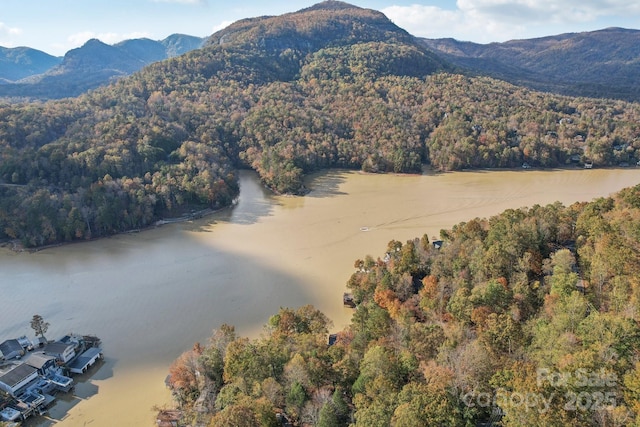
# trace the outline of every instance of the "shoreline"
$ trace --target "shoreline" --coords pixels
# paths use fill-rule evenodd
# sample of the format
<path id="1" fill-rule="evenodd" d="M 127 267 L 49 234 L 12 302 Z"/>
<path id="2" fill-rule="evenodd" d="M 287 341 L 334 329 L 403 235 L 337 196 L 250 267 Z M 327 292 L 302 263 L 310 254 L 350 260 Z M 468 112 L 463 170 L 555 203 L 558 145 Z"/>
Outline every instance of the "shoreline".
<path id="1" fill-rule="evenodd" d="M 176 217 L 164 218 L 160 219 L 145 227 L 121 231 L 110 235 L 97 237 L 83 240 L 76 240 L 65 242 L 61 242 L 30 248 L 25 247 L 18 239 L 14 239 L 0 243 L 0 248 L 5 248 L 14 253 L 35 253 L 54 248 L 70 245 L 80 244 L 109 238 L 122 235 L 135 234 L 157 228 L 164 226 L 162 225 L 181 223 L 203 218 L 237 205 L 237 197 L 230 205 L 217 209 L 207 208 L 196 211 L 189 214 Z"/>
<path id="2" fill-rule="evenodd" d="M 238 195 L 230 205 L 221 207 L 217 209 L 205 208 L 181 216 L 159 219 L 145 227 L 121 231 L 113 234 L 82 240 L 74 240 L 66 242 L 60 242 L 29 248 L 25 247 L 18 239 L 8 240 L 0 243 L 0 248 L 5 248 L 14 253 L 34 253 L 53 248 L 74 244 L 79 244 L 112 237 L 120 235 L 133 234 L 160 227 L 164 225 L 186 222 L 202 218 L 233 207 L 238 203 Z M 348 171 L 368 175 L 421 176 L 429 176 L 459 172 L 465 173 L 474 172 L 512 172 L 545 171 L 594 170 L 576 165 L 559 166 L 548 168 L 540 167 L 518 168 L 472 168 L 448 171 L 435 170 L 429 165 L 425 164 L 419 173 L 369 172 L 358 169 L 352 169 L 332 168 L 315 171 L 306 174 L 305 181 L 321 174 L 333 171 Z M 610 170 L 619 169 L 623 170 L 640 168 L 640 165 L 631 164 L 627 166 L 600 166 L 594 169 L 601 169 Z M 262 187 L 277 196 L 286 196 L 289 194 L 280 194 L 262 183 Z M 305 190 L 303 194 L 292 194 L 292 196 L 306 197 L 312 190 L 305 185 Z"/>

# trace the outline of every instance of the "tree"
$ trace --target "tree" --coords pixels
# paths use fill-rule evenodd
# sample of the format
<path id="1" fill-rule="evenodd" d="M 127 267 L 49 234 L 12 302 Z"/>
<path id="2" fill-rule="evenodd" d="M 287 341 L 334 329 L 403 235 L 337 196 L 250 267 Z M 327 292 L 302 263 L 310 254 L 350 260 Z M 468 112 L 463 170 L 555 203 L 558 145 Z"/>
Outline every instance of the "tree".
<path id="1" fill-rule="evenodd" d="M 249 406 L 241 405 L 232 405 L 217 414 L 212 420 L 210 426 L 221 427 L 260 427 L 260 425 L 253 410 Z"/>
<path id="2" fill-rule="evenodd" d="M 37 314 L 35 314 L 32 319 L 30 324 L 32 329 L 35 331 L 35 336 L 42 336 L 43 339 L 46 340 L 45 334 L 47 331 L 50 324 L 44 321 L 43 317 Z"/>
<path id="3" fill-rule="evenodd" d="M 340 426 L 336 412 L 336 410 L 331 402 L 326 402 L 322 407 L 320 411 L 317 427 L 338 427 Z"/>

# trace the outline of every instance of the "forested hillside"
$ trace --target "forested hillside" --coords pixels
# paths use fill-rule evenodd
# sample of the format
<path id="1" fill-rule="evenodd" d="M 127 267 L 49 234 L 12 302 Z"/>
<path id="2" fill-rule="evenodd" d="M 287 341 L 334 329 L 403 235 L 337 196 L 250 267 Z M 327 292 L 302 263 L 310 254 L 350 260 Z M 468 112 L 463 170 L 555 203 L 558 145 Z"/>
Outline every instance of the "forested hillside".
<path id="1" fill-rule="evenodd" d="M 0 106 L 0 239 L 20 239 L 27 247 L 97 237 L 147 226 L 162 218 L 206 207 L 215 208 L 230 204 L 238 192 L 234 170 L 242 166 L 257 170 L 265 184 L 278 192 L 304 193 L 303 175 L 318 169 L 331 167 L 358 168 L 372 172 L 418 172 L 425 162 L 438 170 L 531 166 L 552 167 L 591 163 L 595 166 L 633 165 L 640 157 L 640 110 L 637 104 L 614 101 L 563 97 L 531 91 L 488 78 L 471 78 L 456 74 L 454 70 L 380 13 L 337 2 L 324 2 L 314 7 L 284 16 L 241 21 L 212 36 L 209 46 L 166 61 L 156 63 L 131 76 L 77 98 L 50 102 Z"/>
<path id="2" fill-rule="evenodd" d="M 206 345 L 197 344 L 178 358 L 171 367 L 169 382 L 183 415 L 182 425 L 239 426 L 277 426 L 284 416 L 295 426 L 336 426 L 372 427 L 475 426 L 490 422 L 505 426 L 632 426 L 640 420 L 640 326 L 640 185 L 609 197 L 566 207 L 558 203 L 506 211 L 489 219 L 472 219 L 442 232 L 437 246 L 425 236 L 405 242 L 392 241 L 375 255 L 355 261 L 355 272 L 347 282 L 357 304 L 350 326 L 338 333 L 334 344 L 326 342 L 331 322 L 313 307 L 283 308 L 269 320 L 261 337 L 251 340 L 237 335 L 231 325 L 220 325 Z"/>

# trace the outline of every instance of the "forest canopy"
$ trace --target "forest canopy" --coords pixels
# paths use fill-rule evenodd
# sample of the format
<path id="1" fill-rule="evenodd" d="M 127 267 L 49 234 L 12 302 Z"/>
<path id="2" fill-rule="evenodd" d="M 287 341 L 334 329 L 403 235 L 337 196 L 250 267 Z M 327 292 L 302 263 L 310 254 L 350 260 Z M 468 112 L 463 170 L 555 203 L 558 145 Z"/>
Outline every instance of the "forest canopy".
<path id="1" fill-rule="evenodd" d="M 246 426 L 276 426 L 283 418 L 295 425 L 322 426 L 475 426 L 491 422 L 506 426 L 636 426 L 640 417 L 640 324 L 640 185 L 612 196 L 565 207 L 559 203 L 509 210 L 487 219 L 473 219 L 442 231 L 437 246 L 426 235 L 406 242 L 391 241 L 377 258 L 368 255 L 354 263 L 355 271 L 347 283 L 357 305 L 350 325 L 327 340 L 331 325 L 326 317 L 313 307 L 283 308 L 269 319 L 261 336 L 252 340 L 237 335 L 233 327 L 225 324 L 216 329 L 207 345 L 197 344 L 171 365 L 169 383 L 183 416 L 183 425 L 235 425 L 234 420 L 247 419 Z"/>
<path id="2" fill-rule="evenodd" d="M 42 103 L 0 104 L 0 240 L 17 239 L 28 247 L 93 238 L 152 225 L 161 218 L 230 205 L 238 193 L 236 169 L 254 168 L 267 186 L 280 193 L 304 193 L 304 175 L 322 168 L 357 168 L 369 172 L 419 172 L 424 164 L 443 171 L 469 168 L 558 167 L 582 165 L 605 166 L 634 165 L 640 158 L 640 109 L 637 104 L 609 100 L 564 97 L 528 90 L 489 78 L 464 76 L 378 13 L 337 2 L 323 2 L 319 6 L 283 16 L 240 21 L 212 37 L 207 47 L 149 66 L 131 76 L 76 98 Z"/>

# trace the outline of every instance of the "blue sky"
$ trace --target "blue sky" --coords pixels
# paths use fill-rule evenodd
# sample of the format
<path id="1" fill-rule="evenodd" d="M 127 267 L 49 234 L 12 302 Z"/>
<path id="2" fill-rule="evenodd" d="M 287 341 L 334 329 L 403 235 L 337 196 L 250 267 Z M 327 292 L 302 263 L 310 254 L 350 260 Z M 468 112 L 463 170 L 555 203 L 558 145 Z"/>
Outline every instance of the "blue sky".
<path id="1" fill-rule="evenodd" d="M 126 39 L 146 37 L 159 41 L 174 32 L 204 37 L 239 19 L 264 15 L 278 15 L 311 6 L 320 0 L 234 1 L 208 0 L 2 0 L 0 7 L 0 47 L 28 46 L 59 56 L 94 37 L 110 44 Z M 572 32 L 589 31 L 613 26 L 640 29 L 640 2 L 633 0 L 412 0 L 354 0 L 348 2 L 358 6 L 382 11 L 394 22 L 414 35 L 431 38 L 451 37 L 461 40 L 486 43 Z"/>

